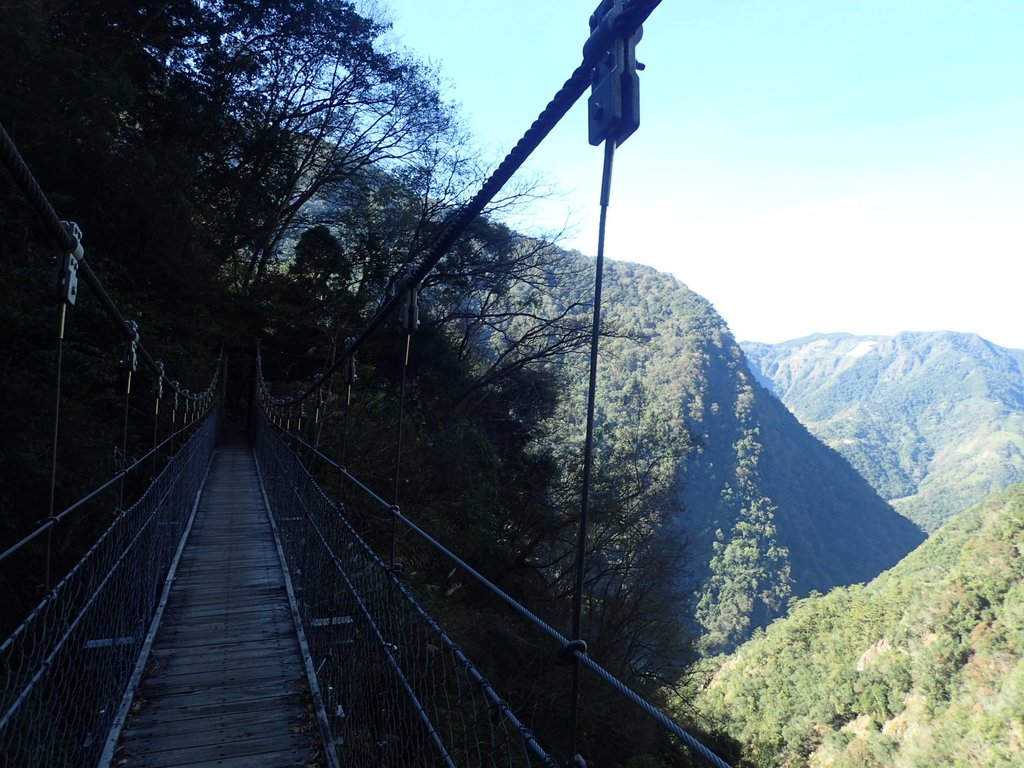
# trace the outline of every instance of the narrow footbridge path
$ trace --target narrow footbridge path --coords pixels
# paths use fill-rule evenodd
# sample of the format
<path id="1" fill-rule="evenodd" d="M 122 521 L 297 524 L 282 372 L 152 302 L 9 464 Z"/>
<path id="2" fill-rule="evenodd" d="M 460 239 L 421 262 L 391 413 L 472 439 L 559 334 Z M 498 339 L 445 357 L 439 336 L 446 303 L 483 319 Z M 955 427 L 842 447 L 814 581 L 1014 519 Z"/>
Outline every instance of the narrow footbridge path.
<path id="1" fill-rule="evenodd" d="M 116 766 L 307 766 L 319 749 L 310 742 L 320 739 L 309 703 L 308 686 L 277 547 L 250 448 L 236 437 L 218 446 L 152 648 L 115 756 Z"/>
<path id="2" fill-rule="evenodd" d="M 410 247 L 410 261 L 391 279 L 379 305 L 302 393 L 275 395 L 267 386 L 257 345 L 252 449 L 234 432 L 214 446 L 228 392 L 226 351 L 218 358 L 206 388 L 195 392 L 180 384 L 142 342 L 139 322 L 126 318 L 85 257 L 80 226 L 60 218 L 6 131 L 0 125 L 0 158 L 60 250 L 56 349 L 41 348 L 35 357 L 54 363 L 49 499 L 23 499 L 25 521 L 39 508 L 43 518 L 0 553 L 13 578 L 38 580 L 38 601 L 0 643 L 0 766 L 14 768 L 109 766 L 260 766 L 432 768 L 557 768 L 624 764 L 633 752 L 662 764 L 684 764 L 686 751 L 717 768 L 729 765 L 591 657 L 582 635 L 605 226 L 614 148 L 637 129 L 639 93 L 634 49 L 643 24 L 661 0 L 602 0 L 590 23 L 583 60 L 476 194 L 444 219 L 422 221 L 435 235 Z M 588 87 L 593 86 L 589 141 L 605 146 L 590 342 L 590 369 L 570 637 L 546 622 L 432 535 L 429 515 L 410 520 L 397 504 L 410 337 L 420 322 L 415 298 L 421 286 Z M 61 426 L 67 320 L 82 280 L 124 343 L 124 407 L 116 474 L 60 511 L 55 505 L 69 481 L 66 432 Z M 405 344 L 395 446 L 394 493 L 386 499 L 302 437 L 302 421 L 319 423 L 333 376 L 344 368 L 349 385 L 355 380 L 355 352 L 398 313 Z M 415 584 L 396 556 L 397 543 L 408 539 L 422 556 L 472 584 L 473 600 L 490 601 L 487 611 L 440 601 L 429 585 Z M 78 383 L 74 429 L 86 429 L 84 399 L 100 386 L 104 341 L 67 371 L 68 378 L 95 358 L 94 377 Z M 424 604 L 468 636 L 478 668 Z M 557 550 L 535 576 L 568 568 L 572 552 Z M 141 362 L 153 395 L 132 398 L 132 382 Z M 381 535 L 376 546 L 392 550 L 387 561 L 363 538 L 365 520 Z M 128 423 L 142 401 L 153 405 L 143 428 Z M 131 446 L 151 433 L 154 446 L 137 459 Z M 529 333 L 528 347 L 552 330 L 545 321 Z M 77 562 L 53 562 L 74 543 Z M 510 372 L 536 362 L 529 354 L 507 366 Z M 625 758 L 602 754 L 619 743 Z M 41 337 L 35 329 L 17 332 L 27 340 Z M 78 530 L 90 530 L 88 542 L 73 539 Z M 675 694 L 650 688 L 671 702 Z"/>

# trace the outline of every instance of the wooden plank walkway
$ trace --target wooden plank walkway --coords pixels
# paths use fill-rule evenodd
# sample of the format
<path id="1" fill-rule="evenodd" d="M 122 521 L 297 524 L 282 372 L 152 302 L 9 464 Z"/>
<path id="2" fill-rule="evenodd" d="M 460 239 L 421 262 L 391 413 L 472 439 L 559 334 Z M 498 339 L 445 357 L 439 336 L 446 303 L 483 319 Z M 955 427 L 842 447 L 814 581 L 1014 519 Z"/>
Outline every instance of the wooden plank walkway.
<path id="1" fill-rule="evenodd" d="M 114 758 L 114 766 L 153 768 L 157 766 L 279 767 L 312 765 L 319 750 L 319 737 L 277 550 L 250 450 L 237 440 L 223 443 L 216 454 L 148 661 L 147 671 L 137 691 Z"/>

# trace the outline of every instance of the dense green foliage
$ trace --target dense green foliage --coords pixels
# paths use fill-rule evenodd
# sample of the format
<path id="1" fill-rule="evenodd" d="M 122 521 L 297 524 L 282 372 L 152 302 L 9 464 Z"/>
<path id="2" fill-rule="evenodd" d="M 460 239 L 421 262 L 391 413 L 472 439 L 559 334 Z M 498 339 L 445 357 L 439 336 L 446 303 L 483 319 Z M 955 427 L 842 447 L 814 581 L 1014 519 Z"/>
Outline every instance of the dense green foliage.
<path id="1" fill-rule="evenodd" d="M 1024 697 L 1024 486 L 1014 486 L 954 518 L 897 566 L 866 585 L 837 589 L 827 595 L 794 601 L 789 614 L 729 656 L 709 662 L 707 682 L 696 703 L 716 729 L 742 745 L 742 764 L 752 766 L 1009 766 L 1018 765 L 1024 751 L 1021 723 Z"/>
<path id="2" fill-rule="evenodd" d="M 635 264 L 613 263 L 607 268 L 608 322 L 621 336 L 606 340 L 602 374 L 610 391 L 627 391 L 634 381 L 641 381 L 660 421 L 673 425 L 678 454 L 672 463 L 680 511 L 670 518 L 669 531 L 686 542 L 687 575 L 697 587 L 693 603 L 706 651 L 729 649 L 785 610 L 787 598 L 869 579 L 893 565 L 924 538 L 918 529 L 887 506 L 847 462 L 808 433 L 784 406 L 755 380 L 724 322 L 709 304 L 670 276 Z"/>
<path id="3" fill-rule="evenodd" d="M 930 532 L 956 512 L 991 492 L 1024 480 L 1024 374 L 1019 351 L 1002 349 L 973 334 L 935 333 L 903 333 L 895 337 L 835 335 L 820 335 L 775 345 L 744 343 L 744 349 L 754 369 L 791 410 L 816 436 L 841 453 L 896 509 Z"/>
<path id="4" fill-rule="evenodd" d="M 7 3 L 0 12 L 0 117 L 60 215 L 82 225 L 87 259 L 126 317 L 139 323 L 145 347 L 185 386 L 198 391 L 209 381 L 219 349 L 227 351 L 230 409 L 239 414 L 251 390 L 253 338 L 264 332 L 266 284 L 284 239 L 298 236 L 323 210 L 311 201 L 349 193 L 354 205 L 379 190 L 377 166 L 413 177 L 444 137 L 454 134 L 451 116 L 422 67 L 378 43 L 384 28 L 348 4 L 316 0 L 269 3 L 172 1 L 168 2 Z M 55 248 L 7 172 L 0 175 L 0 236 L 5 244 L 0 269 L 0 536 L 9 544 L 48 514 L 57 351 L 57 306 L 50 292 Z M 169 401 L 154 420 L 152 374 L 140 370 L 127 406 L 127 450 L 121 448 L 127 376 L 117 366 L 123 342 L 85 286 L 68 318 L 54 511 L 59 511 L 182 422 Z M 109 519 L 110 498 L 101 500 L 107 509 L 84 509 L 59 531 L 52 549 L 57 573 L 67 569 Z M 5 612 L 22 613 L 46 586 L 40 563 L 48 558 L 37 548 L 4 570 Z M 405 259 L 416 246 L 403 243 Z"/>
<path id="5" fill-rule="evenodd" d="M 393 291 L 397 274 L 416 259 L 480 177 L 454 116 L 424 66 L 381 42 L 385 27 L 344 1 L 264 2 L 175 0 L 149 3 L 26 3 L 4 7 L 0 30 L 0 115 L 61 214 L 83 225 L 88 259 L 126 316 L 139 321 L 145 343 L 187 387 L 204 387 L 219 349 L 226 352 L 224 402 L 229 419 L 250 417 L 258 342 L 267 380 L 278 395 L 306 388 Z M 791 597 L 871 578 L 919 543 L 921 533 L 884 503 L 842 458 L 812 437 L 750 374 L 741 351 L 710 304 L 667 275 L 634 264 L 608 264 L 582 625 L 591 655 L 631 685 L 657 700 L 678 683 L 698 632 L 705 654 L 731 648 L 782 612 Z M 287 419 L 310 440 L 551 623 L 567 629 L 574 587 L 592 262 L 482 218 L 473 224 L 421 288 L 421 326 L 410 346 L 390 326 L 358 350 L 358 380 L 352 390 L 338 377 Z M 0 186 L 0 236 L 7 245 L 0 269 L 0 532 L 6 546 L 47 516 L 58 314 L 48 290 L 54 253 L 22 196 L 5 175 Z M 70 502 L 181 423 L 169 402 L 156 415 L 151 375 L 141 372 L 126 406 L 117 360 L 121 341 L 85 289 L 68 325 L 55 509 Z M 427 548 L 402 538 L 393 544 L 410 584 L 502 690 L 513 691 L 530 724 L 559 747 L 566 731 L 565 669 L 555 667 L 550 647 Z M 627 704 L 590 691 L 586 749 L 617 765 L 652 754 L 675 755 L 634 719 Z M 39 567 L 45 540 L 3 571 L 4 621 L 16 621 L 46 589 Z M 53 537 L 58 572 L 85 550 L 120 505 L 104 498 Z M 382 550 L 391 547 L 389 519 L 346 498 L 353 521 Z M 399 407 L 404 412 L 402 451 L 396 446 Z"/>
<path id="6" fill-rule="evenodd" d="M 219 348 L 227 353 L 227 417 L 243 420 L 252 401 L 257 340 L 275 393 L 307 386 L 377 309 L 404 266 L 416 260 L 445 219 L 479 180 L 479 171 L 428 69 L 381 42 L 385 27 L 348 3 L 320 0 L 268 3 L 171 1 L 155 3 L 28 3 L 5 7 L 0 18 L 0 115 L 60 213 L 81 223 L 88 259 L 125 316 L 140 322 L 144 343 L 187 387 L 205 386 Z M 401 457 L 395 442 L 406 342 L 389 327 L 359 350 L 356 388 L 332 380 L 315 421 L 312 400 L 289 415 L 308 437 L 504 588 L 567 632 L 573 583 L 579 494 L 578 411 L 573 407 L 580 371 L 566 365 L 589 339 L 588 288 L 581 260 L 482 218 L 472 226 L 422 287 L 421 320 L 408 360 Z M 672 507 L 671 424 L 640 403 L 643 386 L 616 395 L 624 413 L 601 419 L 583 597 L 583 630 L 594 658 L 654 699 L 677 678 L 690 644 L 681 622 L 673 540 L 658 535 Z M 0 190 L 0 232 L 8 245 L 0 271 L 3 299 L 0 335 L 0 516 L 5 547 L 47 515 L 56 355 L 54 300 L 48 293 L 53 252 L 32 211 L 5 173 Z M 168 402 L 155 418 L 151 374 L 139 372 L 127 410 L 117 360 L 121 341 L 85 288 L 68 325 L 58 460 L 56 510 L 110 475 L 127 412 L 129 454 L 137 455 L 181 421 Z M 554 648 L 452 570 L 449 562 L 411 540 L 394 543 L 409 582 L 503 692 L 512 691 L 527 722 L 557 750 L 567 734 L 567 670 L 552 663 Z M 47 588 L 39 564 L 56 548 L 58 577 L 105 527 L 118 505 L 104 496 L 91 510 L 3 567 L 3 629 L 22 617 Z M 620 763 L 661 749 L 629 703 L 592 694 L 584 748 Z M 391 544 L 386 516 L 348 500 L 351 517 L 384 552 Z"/>

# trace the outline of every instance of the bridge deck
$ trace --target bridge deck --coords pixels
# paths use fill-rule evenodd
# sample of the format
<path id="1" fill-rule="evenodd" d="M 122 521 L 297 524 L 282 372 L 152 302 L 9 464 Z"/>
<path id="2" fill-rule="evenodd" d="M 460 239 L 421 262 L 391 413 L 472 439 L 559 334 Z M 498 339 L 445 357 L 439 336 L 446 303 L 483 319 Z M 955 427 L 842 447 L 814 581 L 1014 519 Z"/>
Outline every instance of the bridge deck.
<path id="1" fill-rule="evenodd" d="M 281 567 L 250 450 L 238 441 L 222 444 L 216 454 L 148 662 L 121 737 L 114 764 L 120 766 L 304 766 L 313 761 L 319 736 L 309 703 L 308 688 Z"/>

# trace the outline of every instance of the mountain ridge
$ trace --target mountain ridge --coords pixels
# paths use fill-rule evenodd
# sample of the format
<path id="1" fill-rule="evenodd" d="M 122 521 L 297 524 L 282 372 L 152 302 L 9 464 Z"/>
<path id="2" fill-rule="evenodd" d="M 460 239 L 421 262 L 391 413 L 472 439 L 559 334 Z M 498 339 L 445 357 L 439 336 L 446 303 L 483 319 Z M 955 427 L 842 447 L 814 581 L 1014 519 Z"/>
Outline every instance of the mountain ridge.
<path id="1" fill-rule="evenodd" d="M 1004 349 L 974 334 L 941 331 L 881 336 L 859 336 L 851 334 L 818 334 L 774 345 L 744 342 L 744 352 L 756 374 L 816 436 L 844 455 L 871 484 L 903 514 L 932 531 L 954 513 L 992 492 L 1024 480 L 1024 351 Z"/>
<path id="2" fill-rule="evenodd" d="M 684 426 L 692 443 L 678 467 L 677 488 L 682 510 L 674 521 L 678 535 L 688 538 L 696 582 L 703 584 L 695 605 L 708 650 L 728 648 L 782 613 L 789 598 L 867 580 L 893 565 L 925 538 L 918 528 L 888 506 L 843 457 L 813 436 L 753 374 L 739 345 L 711 304 L 673 276 L 638 264 L 612 261 L 606 266 L 607 318 L 609 324 L 643 337 L 643 342 L 612 338 L 602 342 L 605 356 L 617 363 L 601 369 L 604 391 L 623 391 L 638 376 L 661 400 L 664 412 Z"/>

